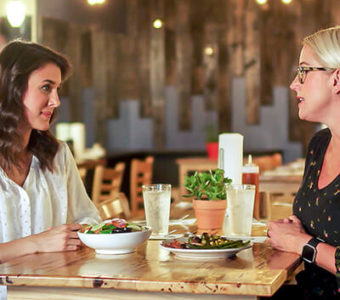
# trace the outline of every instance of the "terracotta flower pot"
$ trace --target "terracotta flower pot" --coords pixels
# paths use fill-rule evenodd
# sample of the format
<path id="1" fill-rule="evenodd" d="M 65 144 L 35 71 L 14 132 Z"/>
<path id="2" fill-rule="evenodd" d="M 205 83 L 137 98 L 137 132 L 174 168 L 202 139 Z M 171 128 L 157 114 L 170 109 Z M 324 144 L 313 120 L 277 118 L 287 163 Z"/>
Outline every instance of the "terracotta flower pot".
<path id="1" fill-rule="evenodd" d="M 193 200 L 193 206 L 195 214 L 197 221 L 198 229 L 200 232 L 204 231 L 209 232 L 213 232 L 220 231 L 222 228 L 225 215 L 225 212 L 227 204 L 227 200 Z"/>

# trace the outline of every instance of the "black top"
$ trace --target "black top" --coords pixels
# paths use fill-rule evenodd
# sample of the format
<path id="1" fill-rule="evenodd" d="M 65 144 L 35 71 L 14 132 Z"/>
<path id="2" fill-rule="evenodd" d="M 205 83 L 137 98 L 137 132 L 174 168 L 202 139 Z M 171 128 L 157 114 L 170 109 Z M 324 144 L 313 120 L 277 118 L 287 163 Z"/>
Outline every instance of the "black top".
<path id="1" fill-rule="evenodd" d="M 326 128 L 316 133 L 309 144 L 306 160 L 305 170 L 302 184 L 296 196 L 293 206 L 293 212 L 302 222 L 307 232 L 315 237 L 320 237 L 328 243 L 334 246 L 340 245 L 340 174 L 328 185 L 320 190 L 318 187 L 318 181 L 325 153 L 331 137 L 330 129 Z"/>
<path id="2" fill-rule="evenodd" d="M 293 214 L 297 216 L 301 221 L 307 233 L 315 237 L 319 237 L 329 244 L 335 246 L 340 246 L 340 174 L 329 184 L 320 190 L 318 187 L 318 181 L 325 153 L 331 138 L 331 131 L 327 128 L 316 133 L 313 137 L 309 145 L 306 160 L 303 181 L 294 201 L 293 208 Z M 307 284 L 309 290 L 314 287 L 319 291 L 327 289 L 333 294 L 337 291 L 336 276 L 313 264 L 305 264 L 306 271 L 296 277 L 299 284 Z M 315 281 L 312 278 L 321 278 Z"/>

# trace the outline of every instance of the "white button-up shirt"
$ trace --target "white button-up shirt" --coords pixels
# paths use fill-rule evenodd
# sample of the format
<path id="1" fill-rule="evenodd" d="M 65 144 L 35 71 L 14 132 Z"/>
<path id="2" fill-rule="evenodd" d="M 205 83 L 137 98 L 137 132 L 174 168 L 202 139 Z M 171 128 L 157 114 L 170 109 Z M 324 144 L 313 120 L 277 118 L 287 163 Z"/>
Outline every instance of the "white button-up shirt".
<path id="1" fill-rule="evenodd" d="M 61 143 L 58 151 L 54 159 L 54 169 L 52 173 L 48 169 L 41 171 L 39 160 L 33 155 L 31 166 L 27 177 L 22 187 L 17 184 L 9 178 L 0 166 L 0 242 L 5 242 L 24 237 L 44 231 L 49 228 L 68 223 L 97 223 L 101 221 L 98 212 L 87 194 L 71 152 L 65 143 Z"/>

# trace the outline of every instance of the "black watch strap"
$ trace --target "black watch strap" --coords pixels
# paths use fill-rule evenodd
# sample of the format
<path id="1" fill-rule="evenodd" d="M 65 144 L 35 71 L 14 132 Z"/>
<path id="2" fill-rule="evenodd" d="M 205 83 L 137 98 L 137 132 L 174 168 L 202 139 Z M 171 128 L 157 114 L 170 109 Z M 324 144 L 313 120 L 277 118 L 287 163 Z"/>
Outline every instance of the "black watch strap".
<path id="1" fill-rule="evenodd" d="M 320 242 L 324 242 L 325 241 L 317 237 L 315 238 L 313 238 L 309 240 L 307 244 L 308 244 L 313 247 L 316 248 L 317 246 Z"/>
<path id="2" fill-rule="evenodd" d="M 317 252 L 316 248 L 317 246 L 320 242 L 324 242 L 325 241 L 321 239 L 317 237 L 318 238 L 313 238 L 308 241 L 307 244 L 304 245 L 301 258 L 306 262 L 310 263 L 314 263 L 315 261 L 316 256 Z"/>

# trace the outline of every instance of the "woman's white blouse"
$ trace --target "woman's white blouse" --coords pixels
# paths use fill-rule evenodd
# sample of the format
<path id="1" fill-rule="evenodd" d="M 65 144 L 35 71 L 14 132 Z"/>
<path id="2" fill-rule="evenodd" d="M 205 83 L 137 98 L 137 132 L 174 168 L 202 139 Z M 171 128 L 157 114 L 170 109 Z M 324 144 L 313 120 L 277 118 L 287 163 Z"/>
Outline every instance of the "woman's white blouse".
<path id="1" fill-rule="evenodd" d="M 97 223 L 101 221 L 98 212 L 87 194 L 71 152 L 65 143 L 61 143 L 58 151 L 54 159 L 54 169 L 53 173 L 48 170 L 41 171 L 39 160 L 33 155 L 31 166 L 27 177 L 22 188 L 6 176 L 6 173 L 0 167 L 0 242 L 5 242 L 24 237 L 44 231 L 52 227 L 68 223 Z"/>

